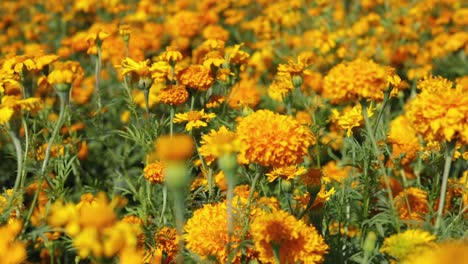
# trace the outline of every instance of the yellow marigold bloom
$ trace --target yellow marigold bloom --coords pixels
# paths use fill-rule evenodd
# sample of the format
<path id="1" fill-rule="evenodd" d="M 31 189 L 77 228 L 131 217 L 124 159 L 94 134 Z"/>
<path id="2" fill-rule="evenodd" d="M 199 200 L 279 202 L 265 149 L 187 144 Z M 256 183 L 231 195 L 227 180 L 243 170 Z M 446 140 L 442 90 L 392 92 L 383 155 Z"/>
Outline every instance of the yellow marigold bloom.
<path id="1" fill-rule="evenodd" d="M 138 62 L 132 59 L 127 57 L 122 62 L 120 66 L 119 65 L 116 67 L 120 67 L 122 70 L 122 75 L 125 75 L 129 73 L 133 73 L 141 78 L 142 77 L 147 77 L 151 76 L 150 66 L 150 60 L 138 61 Z"/>
<path id="2" fill-rule="evenodd" d="M 42 108 L 42 103 L 40 98 L 33 98 L 21 99 L 17 96 L 12 96 L 6 95 L 1 98 L 0 111 L 0 125 L 4 125 L 8 123 L 11 119 L 21 115 L 21 111 L 24 110 L 28 111 L 35 112 Z"/>
<path id="3" fill-rule="evenodd" d="M 225 42 L 229 39 L 229 31 L 218 25 L 207 25 L 203 30 L 202 34 L 205 39 L 218 39 Z"/>
<path id="4" fill-rule="evenodd" d="M 413 100 L 409 102 L 406 108 L 407 112 L 406 115 L 412 124 L 415 130 L 424 137 L 427 141 L 445 141 L 449 142 L 453 140 L 459 141 L 464 144 L 468 144 L 468 98 L 464 89 L 460 85 L 453 89 L 451 83 L 443 78 L 433 77 L 429 77 L 418 83 L 418 87 L 422 90 Z"/>
<path id="5" fill-rule="evenodd" d="M 152 73 L 151 77 L 153 78 L 155 82 L 164 83 L 166 83 L 167 80 L 171 80 L 172 68 L 168 62 L 162 60 L 156 62 L 151 65 L 150 70 Z"/>
<path id="6" fill-rule="evenodd" d="M 409 188 L 405 189 L 398 194 L 395 198 L 395 206 L 398 211 L 400 218 L 406 220 L 421 221 L 425 221 L 425 217 L 429 210 L 427 192 L 421 189 L 414 187 Z M 405 196 L 406 194 L 409 204 L 410 208 L 409 209 L 406 200 Z"/>
<path id="7" fill-rule="evenodd" d="M 227 208 L 226 203 L 218 203 L 216 204 L 207 204 L 194 212 L 192 217 L 187 222 L 184 228 L 185 232 L 186 247 L 192 252 L 196 253 L 204 260 L 210 257 L 214 257 L 218 263 L 226 263 L 228 257 L 226 248 L 229 240 L 228 235 L 228 229 Z M 233 224 L 234 222 L 233 234 L 231 238 L 232 248 L 234 248 L 239 244 L 242 231 L 242 223 L 238 218 L 237 214 L 233 214 Z M 239 251 L 232 262 L 237 263 L 239 262 L 241 253 Z"/>
<path id="8" fill-rule="evenodd" d="M 239 161 L 244 164 L 255 162 L 261 165 L 266 166 L 281 167 L 299 164 L 303 161 L 303 157 L 308 155 L 308 148 L 316 142 L 315 136 L 307 127 L 300 125 L 293 117 L 278 114 L 267 110 L 260 110 L 247 116 L 239 121 L 237 128 L 237 135 L 241 143 L 241 149 L 239 157 Z"/>
<path id="9" fill-rule="evenodd" d="M 342 183 L 343 182 L 347 179 L 350 174 L 352 170 L 352 166 L 342 166 L 338 165 L 335 161 L 330 161 L 322 167 L 324 175 L 330 179 L 334 180 L 334 181 Z"/>
<path id="10" fill-rule="evenodd" d="M 394 70 L 391 68 L 379 65 L 370 60 L 358 59 L 350 62 L 344 62 L 333 67 L 324 78 L 324 83 L 323 96 L 330 99 L 332 103 L 336 104 L 353 101 L 357 101 L 361 99 L 369 99 L 377 101 L 382 101 L 384 97 L 384 93 L 388 88 L 389 85 L 398 86 L 400 81 L 399 77 L 394 74 Z M 392 94 L 396 94 L 397 89 L 393 89 Z"/>
<path id="11" fill-rule="evenodd" d="M 185 10 L 183 10 L 178 12 L 172 17 L 168 19 L 167 25 L 168 31 L 171 35 L 190 38 L 198 34 L 202 28 L 202 18 L 201 14 Z"/>
<path id="12" fill-rule="evenodd" d="M 275 261 L 273 250 L 278 250 L 280 263 L 320 263 L 324 261 L 324 256 L 327 252 L 328 246 L 313 226 L 307 226 L 302 220 L 298 220 L 292 215 L 286 212 L 280 210 L 265 214 L 256 217 L 253 221 L 250 227 L 250 231 L 252 238 L 255 243 L 255 247 L 259 254 L 259 260 L 264 263 L 274 263 Z"/>
<path id="13" fill-rule="evenodd" d="M 288 76 L 284 75 L 276 75 L 275 78 L 268 88 L 268 94 L 273 100 L 277 101 L 282 102 L 283 100 L 294 88 L 293 84 Z"/>
<path id="14" fill-rule="evenodd" d="M 406 165 L 413 161 L 416 156 L 418 151 L 420 150 L 420 146 L 416 131 L 414 130 L 409 121 L 405 116 L 399 116 L 393 120 L 390 125 L 390 131 L 388 135 L 388 141 L 392 146 L 392 156 L 395 160 L 402 156 L 401 163 L 404 165 Z"/>
<path id="15" fill-rule="evenodd" d="M 167 259 L 166 260 L 168 263 L 175 258 L 176 255 L 178 250 L 178 238 L 176 229 L 174 228 L 162 227 L 155 235 L 156 245 L 157 249 L 161 250 L 163 253 L 167 255 Z"/>
<path id="16" fill-rule="evenodd" d="M 158 184 L 164 182 L 164 172 L 166 165 L 162 162 L 160 162 L 156 161 L 158 162 L 153 162 L 145 166 L 144 171 L 144 177 L 149 181 L 154 184 Z"/>
<path id="17" fill-rule="evenodd" d="M 84 75 L 84 71 L 79 62 L 73 61 L 68 61 L 64 62 L 56 61 L 53 65 L 53 70 L 48 74 L 47 81 L 51 84 L 72 84 L 76 80 L 80 80 Z"/>
<path id="18" fill-rule="evenodd" d="M 224 125 L 217 130 L 212 129 L 208 134 L 202 135 L 199 151 L 200 155 L 205 158 L 207 164 L 210 165 L 215 159 L 220 157 L 225 154 L 235 153 L 239 151 L 240 147 L 240 143 L 236 136 L 235 132 L 229 131 Z"/>
<path id="19" fill-rule="evenodd" d="M 170 64 L 174 64 L 182 60 L 183 57 L 180 51 L 179 51 L 174 47 L 172 47 L 168 46 L 167 48 L 166 46 L 166 51 L 163 52 L 159 57 L 160 60 L 167 62 Z"/>
<path id="20" fill-rule="evenodd" d="M 185 86 L 181 85 L 173 85 L 159 91 L 156 98 L 159 102 L 169 105 L 175 106 L 184 104 L 188 99 L 189 98 L 189 94 Z"/>
<path id="21" fill-rule="evenodd" d="M 444 264 L 449 263 L 468 264 L 468 241 L 464 240 L 450 240 L 438 244 L 432 247 L 427 247 L 422 251 L 411 252 L 405 260 L 400 263 L 404 264 Z"/>
<path id="22" fill-rule="evenodd" d="M 307 171 L 308 170 L 303 167 L 298 167 L 295 165 L 291 165 L 293 166 L 282 167 L 273 169 L 273 170 L 266 174 L 267 177 L 269 182 L 274 182 L 277 178 L 281 178 L 285 180 L 292 180 L 299 176 L 300 176 L 306 173 Z"/>
<path id="23" fill-rule="evenodd" d="M 244 44 L 242 43 L 241 44 L 237 44 L 232 47 L 227 47 L 225 52 L 228 54 L 229 59 L 229 63 L 240 64 L 246 64 L 248 61 L 250 57 L 250 55 L 246 52 L 240 49 Z"/>
<path id="24" fill-rule="evenodd" d="M 191 65 L 180 72 L 179 79 L 180 83 L 181 83 L 192 89 L 201 91 L 205 91 L 209 89 L 213 85 L 214 81 L 210 68 L 202 65 Z"/>
<path id="25" fill-rule="evenodd" d="M 242 77 L 241 78 L 240 82 L 232 87 L 227 97 L 227 102 L 229 106 L 234 109 L 241 109 L 245 107 L 254 108 L 257 106 L 260 101 L 260 95 L 259 91 L 256 86 L 256 80 L 248 78 Z"/>
<path id="26" fill-rule="evenodd" d="M 401 262 L 411 254 L 414 253 L 420 254 L 424 249 L 433 248 L 436 237 L 430 233 L 426 231 L 418 229 L 409 229 L 405 231 L 405 232 L 393 235 L 389 237 L 385 238 L 384 242 L 381 248 L 380 247 L 380 252 L 387 254 Z"/>
<path id="27" fill-rule="evenodd" d="M 172 136 L 168 135 L 161 136 L 156 140 L 155 149 L 156 153 L 155 154 L 156 158 L 163 161 L 184 160 L 189 158 L 192 156 L 194 149 L 194 143 L 193 138 L 187 135 L 183 134 L 177 134 Z M 173 147 L 177 145 L 177 148 Z"/>
<path id="28" fill-rule="evenodd" d="M 173 122 L 176 123 L 183 123 L 187 122 L 185 129 L 186 131 L 190 131 L 194 128 L 206 127 L 208 122 L 212 119 L 216 117 L 216 114 L 212 113 L 205 113 L 203 108 L 201 111 L 191 111 L 184 113 L 180 113 L 176 114 L 174 119 Z"/>
<path id="29" fill-rule="evenodd" d="M 16 240 L 17 235 L 21 232 L 22 226 L 21 222 L 17 220 L 14 220 L 3 226 L 0 226 L 0 235 L 2 239 L 0 239 L 0 258 L 2 261 L 2 263 L 9 264 L 17 264 L 24 263 L 27 257 L 25 244 L 20 241 Z"/>
<path id="30" fill-rule="evenodd" d="M 332 109 L 332 115 L 331 120 L 336 123 L 342 129 L 346 130 L 346 134 L 349 138 L 352 134 L 352 129 L 355 127 L 359 127 L 363 124 L 364 120 L 362 112 L 362 108 L 360 104 L 359 104 L 351 108 L 347 108 L 341 113 L 336 109 Z M 371 105 L 367 110 L 368 117 L 371 117 L 373 115 L 373 111 Z"/>

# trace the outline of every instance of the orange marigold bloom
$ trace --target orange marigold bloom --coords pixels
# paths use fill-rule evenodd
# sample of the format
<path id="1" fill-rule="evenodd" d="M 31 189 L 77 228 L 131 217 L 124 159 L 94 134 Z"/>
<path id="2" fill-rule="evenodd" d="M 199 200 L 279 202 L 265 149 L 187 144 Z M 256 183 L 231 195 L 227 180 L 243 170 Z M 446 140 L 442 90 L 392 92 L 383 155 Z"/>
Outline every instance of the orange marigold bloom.
<path id="1" fill-rule="evenodd" d="M 234 109 L 242 109 L 243 107 L 247 107 L 254 108 L 259 104 L 260 100 L 260 94 L 256 86 L 256 80 L 247 78 L 242 78 L 240 82 L 232 87 L 227 97 L 227 102 L 229 106 Z"/>
<path id="2" fill-rule="evenodd" d="M 158 94 L 157 95 L 157 100 L 162 103 L 173 106 L 180 105 L 184 104 L 188 99 L 189 98 L 189 94 L 185 86 L 181 85 L 172 85 L 174 86 L 169 86 L 168 88 L 160 90 Z"/>
<path id="3" fill-rule="evenodd" d="M 315 137 L 308 127 L 300 125 L 293 117 L 278 114 L 268 110 L 260 110 L 251 114 L 240 120 L 237 127 L 237 135 L 242 145 L 239 157 L 239 161 L 244 164 L 255 162 L 265 166 L 281 167 L 295 165 L 302 162 L 305 155 L 308 155 L 308 148 L 316 142 Z"/>
<path id="4" fill-rule="evenodd" d="M 229 240 L 228 229 L 227 208 L 226 203 L 218 203 L 216 204 L 207 204 L 194 212 L 192 217 L 187 222 L 184 228 L 185 232 L 186 247 L 191 251 L 199 255 L 204 260 L 211 256 L 216 259 L 218 263 L 226 263 L 228 256 L 226 249 Z M 233 214 L 233 221 L 234 225 L 233 230 L 233 234 L 230 241 L 232 248 L 236 247 L 240 240 L 242 232 L 242 222 L 239 221 L 237 214 Z M 239 263 L 241 254 L 239 250 L 233 261 L 231 262 Z"/>
<path id="5" fill-rule="evenodd" d="M 199 152 L 202 157 L 204 157 L 208 165 L 209 165 L 217 158 L 224 154 L 237 152 L 240 148 L 240 143 L 236 137 L 236 133 L 229 131 L 224 125 L 217 130 L 212 129 L 208 134 L 202 135 L 201 141 L 201 145 L 199 149 Z"/>
<path id="6" fill-rule="evenodd" d="M 197 13 L 185 10 L 177 12 L 173 17 L 168 19 L 167 26 L 171 35 L 175 36 L 191 38 L 199 33 L 202 27 L 202 16 Z"/>
<path id="7" fill-rule="evenodd" d="M 156 141 L 155 148 L 156 152 L 154 154 L 159 160 L 166 161 L 171 161 L 184 160 L 189 158 L 192 156 L 194 149 L 194 142 L 192 137 L 184 134 L 177 134 L 172 136 L 168 135 L 160 136 Z"/>
<path id="8" fill-rule="evenodd" d="M 166 165 L 162 162 L 157 161 L 149 164 L 145 166 L 144 171 L 144 177 L 149 181 L 154 184 L 158 184 L 164 182 L 164 171 L 166 167 Z"/>
<path id="9" fill-rule="evenodd" d="M 349 138 L 352 134 L 352 128 L 359 127 L 363 124 L 364 120 L 362 112 L 362 106 L 359 104 L 351 108 L 349 107 L 344 109 L 342 113 L 339 113 L 337 109 L 332 109 L 332 115 L 331 120 L 337 124 L 340 128 L 346 130 L 346 134 Z M 373 115 L 373 111 L 371 105 L 367 110 L 368 117 L 371 117 Z"/>
<path id="10" fill-rule="evenodd" d="M 353 101 L 357 101 L 361 99 L 369 99 L 377 101 L 382 101 L 384 97 L 384 93 L 390 84 L 397 86 L 400 82 L 400 78 L 394 74 L 394 70 L 391 68 L 379 65 L 370 60 L 359 59 L 349 62 L 344 62 L 333 67 L 324 78 L 324 83 L 323 96 L 330 99 L 332 103 L 338 104 Z M 392 95 L 396 95 L 397 89 L 393 89 Z"/>
<path id="11" fill-rule="evenodd" d="M 391 122 L 390 129 L 388 136 L 388 141 L 392 146 L 392 158 L 397 159 L 404 155 L 400 162 L 404 165 L 407 165 L 415 158 L 420 148 L 419 141 L 416 132 L 411 125 L 408 119 L 404 116 L 399 116 Z"/>
<path id="12" fill-rule="evenodd" d="M 395 206 L 399 213 L 400 218 L 406 220 L 412 220 L 423 221 L 425 220 L 425 216 L 429 211 L 427 196 L 427 192 L 421 189 L 414 187 L 409 188 L 405 189 L 398 194 L 395 198 Z M 409 209 L 406 200 L 405 196 L 406 194 L 409 204 Z"/>
<path id="13" fill-rule="evenodd" d="M 250 227 L 250 231 L 252 238 L 255 243 L 255 247 L 259 252 L 259 258 L 262 263 L 274 263 L 275 259 L 273 251 L 276 249 L 278 251 L 280 263 L 322 263 L 324 260 L 324 255 L 327 253 L 328 247 L 323 238 L 313 226 L 308 226 L 301 220 L 297 220 L 292 214 L 279 210 L 271 213 L 265 213 L 256 217 L 253 221 Z"/>
<path id="14" fill-rule="evenodd" d="M 201 91 L 205 91 L 209 89 L 213 85 L 214 81 L 210 68 L 200 65 L 192 65 L 181 71 L 179 77 L 179 81 L 183 84 L 192 89 Z"/>
<path id="15" fill-rule="evenodd" d="M 161 250 L 161 251 L 167 255 L 166 263 L 167 262 L 168 263 L 172 260 L 173 260 L 177 253 L 178 249 L 178 238 L 176 229 L 174 228 L 163 227 L 155 234 L 156 244 L 157 249 Z"/>
<path id="16" fill-rule="evenodd" d="M 415 130 L 424 137 L 427 141 L 445 141 L 449 142 L 453 140 L 459 141 L 464 144 L 468 144 L 468 98 L 466 95 L 467 90 L 460 86 L 453 88 L 451 82 L 445 79 L 438 77 L 429 77 L 419 82 L 417 87 L 422 90 L 406 107 L 407 112 L 406 115 L 412 124 Z"/>
<path id="17" fill-rule="evenodd" d="M 308 171 L 303 167 L 298 167 L 295 165 L 291 165 L 293 166 L 282 167 L 273 169 L 273 170 L 266 174 L 267 177 L 269 182 L 274 182 L 277 178 L 281 178 L 285 180 L 292 180 L 299 176 L 300 176 L 306 173 Z"/>

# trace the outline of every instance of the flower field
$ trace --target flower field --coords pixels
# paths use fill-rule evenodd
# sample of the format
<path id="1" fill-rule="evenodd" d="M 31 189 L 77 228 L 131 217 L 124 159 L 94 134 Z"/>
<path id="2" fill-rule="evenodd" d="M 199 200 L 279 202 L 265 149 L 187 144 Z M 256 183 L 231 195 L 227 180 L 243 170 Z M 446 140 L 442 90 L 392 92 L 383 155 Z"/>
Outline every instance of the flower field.
<path id="1" fill-rule="evenodd" d="M 4 0 L 0 9 L 0 264 L 39 263 L 121 263 L 125 264 L 182 263 L 385 263 L 468 263 L 468 4 L 458 0 L 365 0 L 361 1 L 321 0 L 256 1 L 248 0 L 155 1 L 145 0 Z"/>

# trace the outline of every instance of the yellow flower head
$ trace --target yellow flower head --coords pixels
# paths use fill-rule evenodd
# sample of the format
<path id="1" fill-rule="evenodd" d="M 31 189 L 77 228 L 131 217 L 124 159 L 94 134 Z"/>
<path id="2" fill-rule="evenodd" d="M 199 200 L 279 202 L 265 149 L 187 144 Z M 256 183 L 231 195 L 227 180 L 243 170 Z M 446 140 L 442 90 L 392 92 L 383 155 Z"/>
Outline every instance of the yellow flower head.
<path id="1" fill-rule="evenodd" d="M 167 257 L 166 261 L 170 262 L 171 259 L 174 259 L 177 253 L 178 249 L 178 237 L 176 229 L 174 228 L 163 227 L 155 234 L 156 244 L 157 248 L 167 255 Z"/>
<path id="2" fill-rule="evenodd" d="M 24 110 L 32 112 L 36 112 L 42 108 L 42 103 L 40 98 L 34 98 L 20 99 L 16 96 L 7 96 L 9 95 L 1 97 L 0 112 L 0 125 L 4 125 L 10 121 L 11 119 L 21 115 L 21 111 Z"/>
<path id="3" fill-rule="evenodd" d="M 0 226 L 0 235 L 3 239 L 0 239 L 0 258 L 2 261 L 2 263 L 15 264 L 19 264 L 26 260 L 27 255 L 26 252 L 26 248 L 25 244 L 18 240 L 16 240 L 17 235 L 19 234 L 22 228 L 21 222 L 17 220 L 14 220 L 3 226 Z"/>
<path id="4" fill-rule="evenodd" d="M 228 227 L 227 208 L 226 203 L 219 203 L 215 204 L 207 204 L 194 212 L 192 217 L 187 222 L 184 228 L 185 234 L 186 245 L 189 250 L 199 255 L 202 259 L 206 259 L 210 256 L 214 257 L 219 263 L 226 263 L 228 256 L 226 249 L 226 246 L 229 240 L 228 231 Z M 240 241 L 240 239 L 242 232 L 242 223 L 236 214 L 233 214 L 233 220 L 234 226 L 233 231 L 234 231 L 230 241 L 232 248 L 235 248 Z M 236 259 L 240 258 L 240 253 L 239 251 L 232 262 L 237 263 Z"/>
<path id="5" fill-rule="evenodd" d="M 407 112 L 406 115 L 412 124 L 415 130 L 424 137 L 427 141 L 445 141 L 449 142 L 454 140 L 468 145 L 468 98 L 462 86 L 452 88 L 452 84 L 448 80 L 438 77 L 429 77 L 418 82 L 418 87 L 422 90 L 406 107 Z"/>
<path id="6" fill-rule="evenodd" d="M 302 220 L 298 220 L 292 215 L 280 210 L 269 213 L 265 213 L 256 217 L 253 221 L 250 227 L 250 233 L 255 244 L 255 248 L 259 253 L 259 258 L 262 263 L 274 263 L 275 261 L 273 250 L 278 250 L 280 263 L 295 263 L 299 262 L 310 263 L 319 263 L 323 262 L 325 253 L 327 253 L 328 247 L 324 240 L 313 226 L 307 226 Z"/>
<path id="7" fill-rule="evenodd" d="M 308 155 L 308 148 L 316 142 L 315 137 L 308 127 L 300 125 L 293 117 L 278 114 L 267 110 L 260 110 L 251 114 L 240 120 L 237 127 L 237 136 L 241 143 L 241 149 L 239 157 L 239 162 L 246 164 L 251 162 L 255 162 L 261 165 L 266 166 L 281 167 L 299 164 L 303 161 L 303 157 Z"/>
<path id="8" fill-rule="evenodd" d="M 70 61 L 62 62 L 58 61 L 53 64 L 53 70 L 48 74 L 47 81 L 51 84 L 72 84 L 76 80 L 80 80 L 84 75 L 84 71 L 79 62 L 74 61 Z"/>
<path id="9" fill-rule="evenodd" d="M 183 123 L 187 122 L 185 129 L 186 131 L 190 131 L 194 128 L 206 127 L 208 122 L 212 119 L 216 117 L 216 114 L 212 113 L 205 113 L 203 108 L 201 111 L 191 111 L 184 113 L 180 113 L 176 114 L 174 119 L 173 122 L 176 123 Z"/>
<path id="10" fill-rule="evenodd" d="M 245 107 L 254 108 L 259 104 L 260 100 L 260 93 L 256 86 L 256 80 L 244 77 L 241 77 L 240 82 L 232 87 L 227 97 L 227 102 L 229 106 L 234 109 L 241 109 Z"/>
<path id="11" fill-rule="evenodd" d="M 353 107 L 345 109 L 341 114 L 336 109 L 332 109 L 332 115 L 331 120 L 336 123 L 337 123 L 340 128 L 346 130 L 346 134 L 349 138 L 352 134 L 352 129 L 355 127 L 359 127 L 363 124 L 364 120 L 362 112 L 362 108 L 360 104 Z M 367 109 L 367 117 L 371 117 L 373 114 L 372 106 Z"/>
<path id="12" fill-rule="evenodd" d="M 391 68 L 379 65 L 372 61 L 367 60 L 358 59 L 350 62 L 344 62 L 333 67 L 324 78 L 324 83 L 323 96 L 330 99 L 332 103 L 342 103 L 352 101 L 357 101 L 361 99 L 369 99 L 377 101 L 382 101 L 384 97 L 384 93 L 390 84 L 397 86 L 399 78 L 394 74 L 394 70 Z M 392 95 L 396 95 L 397 89 L 393 89 Z"/>
<path id="13" fill-rule="evenodd" d="M 174 64 L 182 60 L 183 57 L 180 51 L 179 51 L 174 47 L 172 47 L 168 46 L 167 48 L 166 46 L 166 51 L 162 53 L 159 57 L 159 59 L 166 62 L 170 64 Z"/>
<path id="14" fill-rule="evenodd" d="M 436 237 L 428 232 L 423 230 L 415 229 L 409 229 L 405 231 L 405 232 L 393 235 L 389 237 L 385 238 L 384 242 L 381 248 L 380 247 L 380 252 L 385 253 L 400 261 L 404 260 L 410 254 L 418 252 L 421 253 L 424 249 L 429 248 L 433 248 Z"/>
<path id="15" fill-rule="evenodd" d="M 401 163 L 405 165 L 409 164 L 416 156 L 418 151 L 420 150 L 420 146 L 416 131 L 414 130 L 409 121 L 405 116 L 399 116 L 391 122 L 390 129 L 388 136 L 388 141 L 392 146 L 392 158 L 396 159 L 402 156 Z"/>
<path id="16" fill-rule="evenodd" d="M 224 154 L 235 153 L 239 151 L 240 147 L 240 143 L 236 137 L 236 133 L 229 131 L 224 125 L 217 130 L 212 129 L 208 134 L 202 135 L 201 144 L 199 151 L 200 155 L 204 158 L 209 166 L 215 159 L 220 157 Z"/>
<path id="17" fill-rule="evenodd" d="M 266 174 L 267 177 L 269 182 L 274 182 L 277 178 L 281 178 L 285 180 L 292 180 L 299 176 L 300 176 L 306 173 L 308 171 L 303 167 L 297 167 L 296 165 L 292 165 L 290 166 L 282 167 L 273 169 L 273 170 Z"/>
<path id="18" fill-rule="evenodd" d="M 119 67 L 123 68 L 122 69 L 122 74 L 125 75 L 129 73 L 133 73 L 141 78 L 146 77 L 150 77 L 151 73 L 149 65 L 150 64 L 150 60 L 138 61 L 138 62 L 128 57 L 124 59 Z"/>
<path id="19" fill-rule="evenodd" d="M 468 259 L 468 242 L 465 240 L 449 240 L 436 245 L 431 247 L 428 246 L 421 250 L 412 251 L 405 260 L 400 263 L 404 264 L 438 264 L 455 263 L 466 264 Z"/>

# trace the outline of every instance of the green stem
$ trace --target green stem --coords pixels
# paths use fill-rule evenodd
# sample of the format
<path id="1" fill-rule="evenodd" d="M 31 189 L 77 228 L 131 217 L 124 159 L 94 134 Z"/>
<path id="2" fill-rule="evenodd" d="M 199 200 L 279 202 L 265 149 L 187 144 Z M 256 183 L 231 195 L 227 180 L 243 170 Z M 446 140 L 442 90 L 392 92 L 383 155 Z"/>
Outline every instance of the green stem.
<path id="1" fill-rule="evenodd" d="M 271 245 L 273 253 L 275 260 L 275 264 L 281 264 L 280 257 L 280 246 L 273 243 Z"/>
<path id="2" fill-rule="evenodd" d="M 167 187 L 165 184 L 163 187 L 163 202 L 161 214 L 159 221 L 159 223 L 163 223 L 162 222 L 164 218 L 165 213 L 167 204 Z"/>
<path id="3" fill-rule="evenodd" d="M 95 92 L 97 96 L 98 112 L 100 112 L 102 108 L 101 96 L 100 91 L 100 77 L 102 60 L 101 49 L 101 48 L 98 44 L 97 47 L 97 55 L 95 67 Z"/>
<path id="4" fill-rule="evenodd" d="M 9 134 L 12 140 L 13 144 L 14 145 L 17 159 L 17 174 L 13 189 L 13 192 L 9 199 L 7 208 L 9 209 L 13 202 L 14 198 L 17 193 L 18 189 L 19 188 L 22 176 L 22 151 L 21 142 L 15 132 L 11 130 L 9 130 Z"/>
<path id="5" fill-rule="evenodd" d="M 445 205 L 445 201 L 447 189 L 447 185 L 448 179 L 449 174 L 452 161 L 453 154 L 455 149 L 455 142 L 451 142 L 447 143 L 447 146 L 445 154 L 445 161 L 443 174 L 441 192 L 439 201 L 439 205 L 437 213 L 437 218 L 434 231 L 436 235 L 439 231 L 442 220 L 443 210 Z"/>
<path id="6" fill-rule="evenodd" d="M 171 106 L 170 109 L 170 136 L 174 135 L 173 134 L 173 121 L 175 113 L 175 109 L 174 106 Z"/>
<path id="7" fill-rule="evenodd" d="M 394 89 L 391 87 L 384 93 L 384 97 L 383 101 L 382 106 L 378 114 L 373 132 L 374 134 L 375 135 L 377 131 L 380 121 L 383 115 L 383 113 L 389 100 L 388 100 L 390 96 L 391 92 Z"/>
<path id="8" fill-rule="evenodd" d="M 46 147 L 45 155 L 40 172 L 40 176 L 37 188 L 34 195 L 31 205 L 26 218 L 25 225 L 23 229 L 23 233 L 26 228 L 28 224 L 34 210 L 43 181 L 46 180 L 52 188 L 52 184 L 46 175 L 46 170 L 48 161 L 50 157 L 51 149 L 54 141 L 60 129 L 64 119 L 66 107 L 68 100 L 68 95 L 69 97 L 68 91 L 62 91 L 56 90 L 60 100 L 60 109 L 59 116 L 51 136 L 48 142 L 47 149 Z"/>
<path id="9" fill-rule="evenodd" d="M 179 239 L 178 248 L 178 253 L 176 257 L 176 263 L 181 264 L 185 263 L 184 262 L 183 252 L 184 250 L 183 229 L 184 223 L 184 211 L 183 213 L 184 206 L 184 202 L 183 193 L 179 190 L 177 190 L 173 192 L 174 196 L 174 206 L 176 222 L 176 227 L 178 234 Z"/>
<path id="10" fill-rule="evenodd" d="M 372 130 L 367 112 L 367 106 L 365 102 L 361 102 L 362 110 L 363 118 L 364 116 L 365 125 L 375 156 L 379 164 L 379 169 L 384 179 L 389 199 L 391 207 L 392 213 L 394 216 L 395 223 L 397 231 L 400 232 L 400 228 L 399 219 L 397 215 L 396 216 L 396 211 L 393 197 L 393 193 L 390 186 L 390 181 L 388 176 L 385 171 L 385 166 L 380 158 L 380 152 L 377 145 L 375 137 Z"/>
<path id="11" fill-rule="evenodd" d="M 149 114 L 149 89 L 145 89 L 143 90 L 145 101 L 145 105 L 146 113 Z"/>

